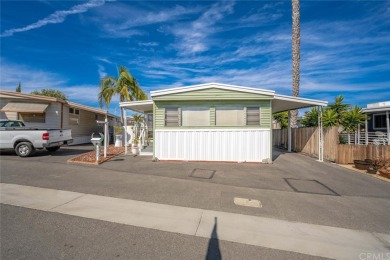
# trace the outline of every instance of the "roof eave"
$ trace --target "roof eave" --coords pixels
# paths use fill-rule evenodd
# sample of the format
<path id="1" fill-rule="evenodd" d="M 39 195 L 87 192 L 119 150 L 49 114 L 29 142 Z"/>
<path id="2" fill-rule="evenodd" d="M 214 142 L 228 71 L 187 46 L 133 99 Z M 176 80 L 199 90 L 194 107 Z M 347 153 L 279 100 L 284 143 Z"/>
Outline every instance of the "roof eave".
<path id="1" fill-rule="evenodd" d="M 256 94 L 274 96 L 275 92 L 276 91 L 262 89 L 252 88 L 241 86 L 232 85 L 217 83 L 207 83 L 205 84 L 193 85 L 189 86 L 173 88 L 162 90 L 155 91 L 151 91 L 151 97 L 156 97 L 170 94 L 174 94 L 193 91 L 206 89 L 211 88 L 216 88 L 236 91 Z"/>

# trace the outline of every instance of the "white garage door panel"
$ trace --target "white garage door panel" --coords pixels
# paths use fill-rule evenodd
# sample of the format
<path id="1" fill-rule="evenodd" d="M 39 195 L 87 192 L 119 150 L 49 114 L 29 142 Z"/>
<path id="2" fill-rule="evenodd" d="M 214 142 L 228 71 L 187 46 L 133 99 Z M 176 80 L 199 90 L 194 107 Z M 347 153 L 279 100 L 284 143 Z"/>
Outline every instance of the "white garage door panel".
<path id="1" fill-rule="evenodd" d="M 210 130 L 201 129 L 191 130 L 155 130 L 155 156 L 161 160 L 186 160 L 209 161 L 223 161 L 246 162 L 261 162 L 270 158 L 270 131 L 266 129 L 233 129 L 229 130 L 223 129 Z"/>

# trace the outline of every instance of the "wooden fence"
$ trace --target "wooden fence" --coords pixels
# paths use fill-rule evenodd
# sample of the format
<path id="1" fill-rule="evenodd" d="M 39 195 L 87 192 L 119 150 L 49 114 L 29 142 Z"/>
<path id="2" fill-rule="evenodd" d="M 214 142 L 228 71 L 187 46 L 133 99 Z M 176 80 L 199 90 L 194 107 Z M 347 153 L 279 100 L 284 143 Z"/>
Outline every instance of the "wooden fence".
<path id="1" fill-rule="evenodd" d="M 336 127 L 323 129 L 324 137 L 324 160 L 335 162 L 341 164 L 348 164 L 353 163 L 354 160 L 374 159 L 390 159 L 390 145 L 376 145 L 370 144 L 366 145 L 352 144 L 339 144 L 339 135 Z M 319 148 L 318 137 L 318 128 L 313 127 L 311 128 L 297 128 L 291 129 L 292 143 L 291 141 L 292 151 L 299 152 L 317 157 Z M 287 149 L 288 143 L 288 134 L 287 129 L 274 129 L 272 137 L 274 146 Z"/>
<path id="2" fill-rule="evenodd" d="M 318 136 L 318 128 L 314 127 L 308 128 L 293 128 L 291 133 L 292 139 L 291 145 L 292 151 L 305 153 L 311 156 L 318 156 L 319 145 Z M 338 152 L 337 148 L 338 144 L 338 134 L 337 127 L 333 127 L 329 128 L 323 128 L 324 140 L 324 159 L 330 161 L 337 161 Z M 272 137 L 273 137 L 273 145 L 282 148 L 287 149 L 288 143 L 288 134 L 287 129 L 274 129 Z"/>
<path id="3" fill-rule="evenodd" d="M 390 159 L 390 145 L 377 145 L 371 144 L 365 145 L 343 144 L 338 144 L 338 156 L 336 162 L 340 164 L 348 164 L 353 163 L 354 159 L 355 160 L 373 159 L 371 160 L 379 159 Z"/>

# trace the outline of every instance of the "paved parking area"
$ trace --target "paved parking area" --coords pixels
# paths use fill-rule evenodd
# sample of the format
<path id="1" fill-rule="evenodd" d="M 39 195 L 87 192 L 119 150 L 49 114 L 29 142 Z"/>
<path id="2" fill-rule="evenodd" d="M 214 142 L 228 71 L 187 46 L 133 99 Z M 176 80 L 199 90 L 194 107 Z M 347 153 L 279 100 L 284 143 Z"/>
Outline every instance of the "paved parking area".
<path id="1" fill-rule="evenodd" d="M 390 184 L 386 182 L 328 163 L 319 163 L 314 159 L 299 154 L 278 152 L 273 165 L 190 162 L 152 162 L 150 157 L 134 157 L 130 155 L 121 155 L 99 166 L 88 166 L 69 164 L 65 161 L 80 153 L 92 150 L 92 146 L 73 146 L 66 147 L 51 155 L 45 152 L 39 152 L 32 158 L 20 158 L 11 153 L 1 153 L 1 182 L 63 190 L 172 205 L 276 218 L 293 221 L 386 233 L 390 233 L 388 222 L 390 215 Z M 262 208 L 238 206 L 233 203 L 235 198 L 253 199 L 261 202 Z"/>

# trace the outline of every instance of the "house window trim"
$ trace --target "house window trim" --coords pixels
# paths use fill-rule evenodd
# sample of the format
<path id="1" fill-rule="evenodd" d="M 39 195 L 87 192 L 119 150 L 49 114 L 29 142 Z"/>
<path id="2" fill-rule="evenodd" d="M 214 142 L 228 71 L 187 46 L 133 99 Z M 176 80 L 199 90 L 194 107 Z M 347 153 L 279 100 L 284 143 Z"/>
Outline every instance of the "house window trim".
<path id="1" fill-rule="evenodd" d="M 261 106 L 252 105 L 254 106 L 249 105 L 251 106 L 247 106 L 245 107 L 246 119 L 245 117 L 246 121 L 246 126 L 261 126 Z M 247 115 L 248 108 L 258 108 L 259 113 L 258 120 L 259 118 L 259 123 L 255 125 L 249 125 L 248 122 L 248 113 Z"/>
<path id="2" fill-rule="evenodd" d="M 246 124 L 246 106 L 240 105 L 225 105 L 221 106 L 215 106 L 215 127 L 244 127 L 248 126 Z M 221 125 L 217 124 L 217 110 L 219 109 L 223 109 L 226 108 L 236 108 L 237 111 L 240 108 L 242 108 L 244 120 L 244 124 L 240 125 Z"/>
<path id="3" fill-rule="evenodd" d="M 68 124 L 71 125 L 80 125 L 80 110 L 76 108 L 72 107 L 69 107 L 69 113 Z M 70 119 L 72 114 L 72 116 L 76 116 L 78 117 L 77 119 L 77 123 L 75 124 L 69 123 L 71 122 Z M 74 111 L 72 112 L 71 113 L 71 108 Z M 75 112 L 77 111 L 78 113 Z"/>
<path id="4" fill-rule="evenodd" d="M 208 106 L 181 106 L 180 109 L 179 122 L 181 127 L 211 127 L 211 122 L 210 107 Z M 191 110 L 192 108 L 194 112 L 195 111 L 197 110 L 200 111 L 207 111 L 207 116 L 208 116 L 206 125 L 183 125 L 183 110 Z"/>
<path id="5" fill-rule="evenodd" d="M 373 129 L 376 130 L 385 130 L 387 129 L 386 124 L 386 113 L 380 113 L 376 114 L 374 114 L 372 115 L 373 121 L 372 119 L 373 123 Z M 385 117 L 385 126 L 383 128 L 379 128 L 375 127 L 375 117 L 378 116 L 382 116 L 384 115 Z"/>
<path id="6" fill-rule="evenodd" d="M 169 106 L 169 107 L 165 107 L 164 110 L 164 127 L 171 128 L 177 127 L 181 127 L 181 108 L 176 106 Z M 166 110 L 167 108 L 170 109 L 177 109 L 178 117 L 178 125 L 174 126 L 168 126 L 167 123 L 167 117 Z"/>
<path id="7" fill-rule="evenodd" d="M 45 124 L 47 120 L 46 119 L 46 112 L 40 113 L 38 113 L 34 112 L 36 113 L 24 112 L 18 112 L 17 115 L 17 120 L 20 120 L 26 123 L 41 124 Z M 44 122 L 26 121 L 25 120 L 25 119 L 21 117 L 21 114 L 42 114 L 44 119 Z"/>

